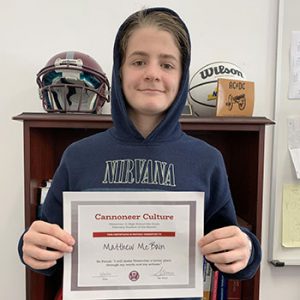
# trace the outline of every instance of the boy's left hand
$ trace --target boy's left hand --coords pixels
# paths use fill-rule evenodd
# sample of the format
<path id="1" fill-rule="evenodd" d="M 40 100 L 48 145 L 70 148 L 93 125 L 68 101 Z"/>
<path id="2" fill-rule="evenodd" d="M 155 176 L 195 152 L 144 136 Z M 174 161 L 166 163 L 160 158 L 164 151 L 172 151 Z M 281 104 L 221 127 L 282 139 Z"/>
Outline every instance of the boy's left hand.
<path id="1" fill-rule="evenodd" d="M 202 255 L 204 255 L 208 261 L 214 263 L 217 268 L 222 272 L 227 273 L 236 273 L 246 267 L 248 263 L 251 253 L 251 242 L 249 238 L 239 227 L 235 226 L 229 226 L 221 228 L 212 231 L 199 240 L 199 245 Z"/>

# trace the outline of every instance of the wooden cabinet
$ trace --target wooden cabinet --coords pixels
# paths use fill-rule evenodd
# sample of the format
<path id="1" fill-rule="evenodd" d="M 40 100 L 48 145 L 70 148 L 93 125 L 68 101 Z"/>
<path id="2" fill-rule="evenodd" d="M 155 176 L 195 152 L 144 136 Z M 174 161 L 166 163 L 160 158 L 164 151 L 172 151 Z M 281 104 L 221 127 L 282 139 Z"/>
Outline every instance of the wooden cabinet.
<path id="1" fill-rule="evenodd" d="M 183 130 L 193 136 L 204 140 L 218 148 L 223 154 L 227 169 L 233 197 L 238 216 L 248 223 L 260 241 L 261 237 L 263 181 L 265 126 L 274 122 L 262 117 L 240 118 L 205 118 L 183 117 L 180 121 Z M 67 114 L 24 113 L 13 118 L 23 122 L 24 132 L 24 144 L 25 218 L 26 228 L 37 218 L 37 207 L 39 202 L 40 188 L 44 181 L 52 177 L 65 148 L 72 142 L 92 134 L 103 131 L 112 126 L 112 121 L 110 116 Z M 61 274 L 51 278 L 38 274 L 27 269 L 26 274 L 26 300 L 33 300 L 52 300 L 61 282 Z M 259 271 L 254 278 L 242 282 L 242 300 L 259 300 Z"/>

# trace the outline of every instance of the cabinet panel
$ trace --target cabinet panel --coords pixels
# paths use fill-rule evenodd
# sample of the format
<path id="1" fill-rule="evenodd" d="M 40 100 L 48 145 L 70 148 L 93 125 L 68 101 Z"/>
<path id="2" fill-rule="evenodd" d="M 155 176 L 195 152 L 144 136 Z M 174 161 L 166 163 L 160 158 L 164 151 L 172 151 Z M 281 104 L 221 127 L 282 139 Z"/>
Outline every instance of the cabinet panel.
<path id="1" fill-rule="evenodd" d="M 221 151 L 225 161 L 232 193 L 237 213 L 251 228 L 260 241 L 261 237 L 262 197 L 264 150 L 264 140 L 265 126 L 274 123 L 264 117 L 248 118 L 203 118 L 185 117 L 180 120 L 182 128 L 186 133 L 206 141 Z M 61 156 L 66 147 L 73 142 L 80 139 L 104 130 L 112 126 L 112 121 L 110 116 L 63 114 L 29 113 L 24 113 L 13 118 L 23 122 L 24 132 L 24 147 L 25 197 L 24 201 L 25 209 L 25 226 L 28 227 L 37 217 L 37 210 L 40 194 L 40 188 L 46 179 L 51 178 L 60 161 Z M 53 299 L 54 295 L 61 283 L 61 273 L 51 278 L 26 270 L 27 300 Z M 242 299 L 259 300 L 259 271 L 253 279 L 242 282 Z"/>

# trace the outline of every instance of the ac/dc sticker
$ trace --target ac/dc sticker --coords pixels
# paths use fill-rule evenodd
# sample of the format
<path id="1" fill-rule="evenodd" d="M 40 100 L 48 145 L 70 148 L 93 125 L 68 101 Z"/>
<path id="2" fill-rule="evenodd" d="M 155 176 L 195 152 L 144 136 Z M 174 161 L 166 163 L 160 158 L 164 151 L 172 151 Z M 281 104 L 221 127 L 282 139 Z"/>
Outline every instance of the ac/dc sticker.
<path id="1" fill-rule="evenodd" d="M 140 276 L 138 272 L 136 271 L 131 271 L 129 274 L 129 279 L 132 281 L 137 281 L 138 280 Z"/>

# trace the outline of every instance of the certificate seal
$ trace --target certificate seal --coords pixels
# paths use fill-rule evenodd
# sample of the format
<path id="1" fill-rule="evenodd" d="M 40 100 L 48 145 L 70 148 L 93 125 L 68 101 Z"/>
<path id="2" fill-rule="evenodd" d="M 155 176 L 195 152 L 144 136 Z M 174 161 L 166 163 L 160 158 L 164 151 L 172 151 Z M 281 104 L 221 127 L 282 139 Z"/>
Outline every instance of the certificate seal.
<path id="1" fill-rule="evenodd" d="M 138 280 L 140 276 L 138 272 L 134 270 L 135 271 L 131 271 L 129 274 L 129 279 L 132 281 L 137 281 Z"/>

